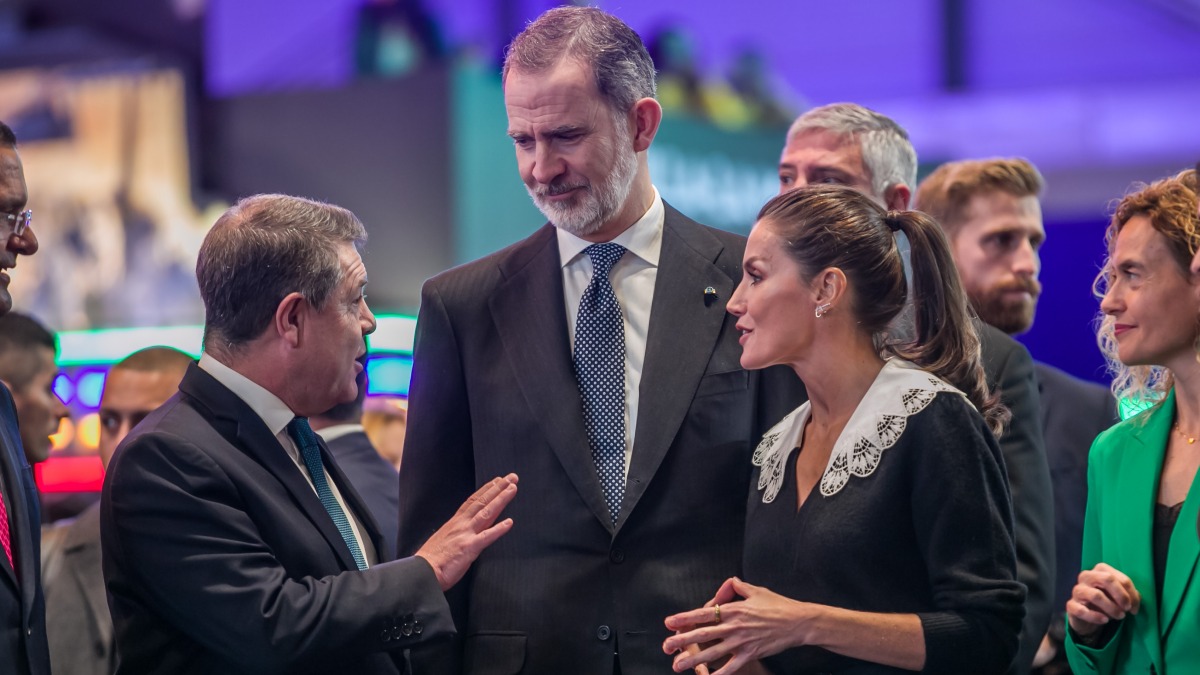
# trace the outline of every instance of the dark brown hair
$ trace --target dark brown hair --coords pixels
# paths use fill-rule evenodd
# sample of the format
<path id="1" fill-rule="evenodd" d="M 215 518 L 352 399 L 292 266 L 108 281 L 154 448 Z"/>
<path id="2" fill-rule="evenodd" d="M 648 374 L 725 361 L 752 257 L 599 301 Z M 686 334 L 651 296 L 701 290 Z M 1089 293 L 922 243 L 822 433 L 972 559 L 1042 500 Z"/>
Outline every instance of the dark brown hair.
<path id="1" fill-rule="evenodd" d="M 833 185 L 813 185 L 786 192 L 767 202 L 757 219 L 785 240 L 788 253 L 799 264 L 806 283 L 823 269 L 838 268 L 845 274 L 853 291 L 850 311 L 880 347 L 881 355 L 894 355 L 913 362 L 961 390 L 983 415 L 992 431 L 999 436 L 1010 415 L 997 396 L 988 392 L 981 360 L 979 337 L 944 234 L 933 218 L 915 211 L 886 211 L 868 197 L 854 189 Z M 902 312 L 908 299 L 908 284 L 895 233 L 903 232 L 910 242 L 915 335 L 909 342 L 895 343 L 884 339 L 891 322 Z"/>

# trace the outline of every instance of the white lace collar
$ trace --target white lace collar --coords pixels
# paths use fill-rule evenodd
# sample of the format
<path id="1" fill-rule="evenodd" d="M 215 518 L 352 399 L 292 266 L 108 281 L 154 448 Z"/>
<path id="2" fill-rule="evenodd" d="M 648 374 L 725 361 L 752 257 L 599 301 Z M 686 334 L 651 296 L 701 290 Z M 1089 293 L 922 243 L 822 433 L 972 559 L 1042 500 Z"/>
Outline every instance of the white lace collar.
<path id="1" fill-rule="evenodd" d="M 888 360 L 850 418 L 836 441 L 820 483 L 820 493 L 826 497 L 834 495 L 846 485 L 851 475 L 863 478 L 871 475 L 879 464 L 883 451 L 893 446 L 904 432 L 908 418 L 924 409 L 939 392 L 949 392 L 966 397 L 962 392 L 936 376 L 907 361 L 893 358 Z M 805 402 L 766 433 L 754 453 L 752 463 L 761 468 L 757 489 L 764 491 L 762 502 L 767 503 L 774 501 L 783 484 L 790 454 L 802 443 L 804 430 L 811 411 L 811 403 Z"/>

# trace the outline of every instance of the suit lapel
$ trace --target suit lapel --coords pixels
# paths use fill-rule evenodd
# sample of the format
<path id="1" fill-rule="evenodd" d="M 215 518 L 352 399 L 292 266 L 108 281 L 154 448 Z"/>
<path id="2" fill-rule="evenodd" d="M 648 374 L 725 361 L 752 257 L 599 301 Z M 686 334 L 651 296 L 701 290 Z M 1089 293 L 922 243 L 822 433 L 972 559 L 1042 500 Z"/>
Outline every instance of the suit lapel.
<path id="1" fill-rule="evenodd" d="M 511 364 L 514 378 L 529 408 L 536 415 L 545 436 L 576 489 L 598 520 L 607 527 L 612 527 L 592 458 L 582 417 L 582 403 L 574 373 L 567 337 L 561 266 L 553 225 L 546 225 L 514 250 L 499 266 L 504 277 L 489 300 L 489 307 L 505 352 Z"/>
<path id="2" fill-rule="evenodd" d="M 345 569 L 358 569 L 356 564 L 337 528 L 304 475 L 263 421 L 242 399 L 193 363 L 180 384 L 180 391 L 208 413 L 213 426 L 225 439 L 261 465 L 281 483 L 302 511 L 336 553 Z"/>
<path id="3" fill-rule="evenodd" d="M 1109 563 L 1134 579 L 1140 580 L 1137 584 L 1141 599 L 1140 614 L 1151 624 L 1141 635 L 1144 647 L 1162 673 L 1162 653 L 1160 640 L 1158 596 L 1153 563 L 1152 538 L 1154 513 L 1160 475 L 1171 422 L 1174 416 L 1174 395 L 1173 390 L 1161 405 L 1151 410 L 1144 424 L 1134 427 L 1129 437 L 1131 442 L 1122 451 L 1113 493 L 1120 496 L 1124 508 L 1114 514 L 1105 531 L 1117 541 L 1121 558 Z"/>
<path id="4" fill-rule="evenodd" d="M 625 523 L 660 466 L 692 403 L 694 394 L 705 371 L 726 317 L 725 304 L 734 290 L 734 281 L 713 263 L 724 248 L 720 241 L 668 205 L 666 209 L 662 247 L 656 281 L 639 395 L 638 421 L 630 469 L 621 511 Z M 716 291 L 716 301 L 710 301 L 704 292 L 708 286 Z"/>

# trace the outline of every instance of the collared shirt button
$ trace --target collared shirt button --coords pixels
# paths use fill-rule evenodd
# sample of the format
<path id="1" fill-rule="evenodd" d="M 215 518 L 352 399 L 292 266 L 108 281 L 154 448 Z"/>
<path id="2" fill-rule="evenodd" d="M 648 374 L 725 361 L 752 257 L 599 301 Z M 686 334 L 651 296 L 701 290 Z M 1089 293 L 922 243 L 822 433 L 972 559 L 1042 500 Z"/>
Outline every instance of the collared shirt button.
<path id="1" fill-rule="evenodd" d="M 609 626 L 605 625 L 600 625 L 597 630 L 596 635 L 599 640 L 604 641 L 608 640 L 611 636 L 611 630 Z"/>
<path id="2" fill-rule="evenodd" d="M 610 561 L 615 564 L 621 564 L 625 560 L 625 556 L 622 550 L 617 549 L 613 549 L 610 553 Z"/>

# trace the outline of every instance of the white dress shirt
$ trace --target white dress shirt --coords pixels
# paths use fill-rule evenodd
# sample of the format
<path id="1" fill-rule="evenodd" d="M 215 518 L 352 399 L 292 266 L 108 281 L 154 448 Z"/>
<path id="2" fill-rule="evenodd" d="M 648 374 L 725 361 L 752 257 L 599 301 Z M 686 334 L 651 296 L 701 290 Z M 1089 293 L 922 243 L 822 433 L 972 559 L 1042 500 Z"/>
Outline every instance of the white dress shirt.
<path id="1" fill-rule="evenodd" d="M 262 420 L 279 441 L 281 445 L 315 493 L 316 488 L 299 450 L 285 428 L 296 415 L 274 394 L 219 361 L 207 353 L 201 355 L 198 365 L 247 404 Z M 337 502 L 348 517 L 352 532 L 369 567 L 377 562 L 377 554 L 370 540 L 362 536 L 363 527 L 357 516 L 347 505 L 336 483 L 324 468 L 327 482 Z"/>
<path id="2" fill-rule="evenodd" d="M 640 382 L 645 355 L 651 310 L 661 249 L 665 209 L 656 187 L 651 206 L 639 220 L 611 241 L 624 247 L 627 251 L 611 270 L 610 280 L 622 312 L 625 335 L 625 471 L 627 476 L 631 460 L 637 421 Z M 564 294 L 570 348 L 573 352 L 579 305 L 592 276 L 592 260 L 583 252 L 591 243 L 558 228 L 557 239 L 562 267 Z"/>

